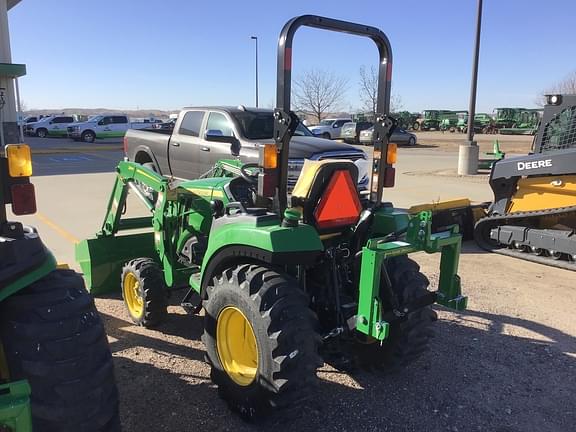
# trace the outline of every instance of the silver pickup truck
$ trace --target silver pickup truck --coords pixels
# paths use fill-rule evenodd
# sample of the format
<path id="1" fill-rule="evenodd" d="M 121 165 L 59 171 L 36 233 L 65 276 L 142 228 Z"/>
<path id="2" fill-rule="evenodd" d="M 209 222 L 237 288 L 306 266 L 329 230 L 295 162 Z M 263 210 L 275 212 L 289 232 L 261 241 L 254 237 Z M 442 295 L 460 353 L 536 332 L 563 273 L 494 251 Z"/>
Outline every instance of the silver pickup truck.
<path id="1" fill-rule="evenodd" d="M 146 165 L 162 175 L 185 179 L 197 178 L 208 172 L 219 159 L 238 157 L 247 163 L 258 162 L 259 146 L 272 141 L 273 133 L 273 111 L 268 109 L 217 106 L 186 108 L 180 112 L 173 129 L 158 129 L 128 130 L 124 140 L 124 149 L 128 160 Z M 298 177 L 305 159 L 321 160 L 331 158 L 352 160 L 359 167 L 359 189 L 366 189 L 368 184 L 368 162 L 365 152 L 352 146 L 316 137 L 301 123 L 291 141 L 288 185 L 293 187 Z M 218 138 L 225 136 L 234 137 L 236 142 L 231 145 Z"/>

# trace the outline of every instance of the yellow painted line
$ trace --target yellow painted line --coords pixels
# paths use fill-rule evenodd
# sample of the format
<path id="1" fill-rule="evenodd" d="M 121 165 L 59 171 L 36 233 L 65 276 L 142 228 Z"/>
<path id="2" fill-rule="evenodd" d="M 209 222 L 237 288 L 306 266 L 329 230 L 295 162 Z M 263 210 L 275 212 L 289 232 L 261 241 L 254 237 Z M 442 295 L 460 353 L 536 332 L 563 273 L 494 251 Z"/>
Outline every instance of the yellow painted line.
<path id="1" fill-rule="evenodd" d="M 69 242 L 75 244 L 81 242 L 76 237 L 60 226 L 38 211 L 35 216 L 42 222 L 54 230 L 58 234 Z"/>

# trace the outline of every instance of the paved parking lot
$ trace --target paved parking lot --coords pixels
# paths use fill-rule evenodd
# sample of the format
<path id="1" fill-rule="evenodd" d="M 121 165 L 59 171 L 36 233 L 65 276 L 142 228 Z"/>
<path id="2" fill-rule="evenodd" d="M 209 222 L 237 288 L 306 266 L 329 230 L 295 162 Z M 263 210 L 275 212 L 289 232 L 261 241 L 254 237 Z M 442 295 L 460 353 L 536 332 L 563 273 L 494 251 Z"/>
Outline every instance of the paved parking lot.
<path id="1" fill-rule="evenodd" d="M 438 307 L 440 317 L 431 349 L 420 361 L 397 375 L 343 374 L 326 365 L 319 371 L 320 383 L 313 401 L 301 412 L 279 423 L 272 421 L 259 426 L 247 425 L 229 413 L 210 382 L 208 369 L 203 360 L 203 347 L 199 339 L 202 329 L 202 317 L 188 317 L 176 306 L 171 306 L 169 321 L 157 330 L 138 329 L 129 323 L 121 301 L 118 297 L 96 300 L 106 322 L 114 355 L 122 403 L 122 418 L 125 431 L 248 430 L 349 431 L 486 431 L 509 432 L 540 431 L 572 431 L 576 422 L 576 320 L 576 272 L 546 267 L 480 251 L 472 243 L 464 244 L 460 270 L 465 292 L 470 298 L 469 311 L 454 313 Z M 113 168 L 122 151 L 97 151 L 36 155 L 34 169 L 41 175 L 33 179 L 37 187 L 39 214 L 25 218 L 28 223 L 36 225 L 45 241 L 61 260 L 74 264 L 73 244 L 99 230 L 114 177 Z M 399 206 L 463 196 L 479 201 L 492 199 L 485 177 L 460 178 L 450 174 L 457 162 L 457 153 L 423 146 L 399 149 L 397 187 L 386 191 L 385 196 Z M 438 257 L 421 254 L 416 257 L 433 284 L 437 283 Z"/>

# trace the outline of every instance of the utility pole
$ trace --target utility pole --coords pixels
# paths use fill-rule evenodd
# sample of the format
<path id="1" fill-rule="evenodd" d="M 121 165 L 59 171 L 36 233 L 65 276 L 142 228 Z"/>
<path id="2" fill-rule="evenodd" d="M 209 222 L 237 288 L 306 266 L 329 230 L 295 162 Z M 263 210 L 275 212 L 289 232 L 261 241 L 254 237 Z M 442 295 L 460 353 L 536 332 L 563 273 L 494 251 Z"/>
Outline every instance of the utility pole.
<path id="1" fill-rule="evenodd" d="M 483 0 L 478 0 L 476 26 L 475 46 L 473 60 L 469 108 L 467 132 L 467 140 L 465 144 L 460 145 L 459 149 L 458 172 L 459 175 L 471 175 L 477 173 L 478 165 L 479 151 L 477 143 L 474 139 L 474 122 L 476 103 L 478 68 L 481 29 L 482 11 L 482 6 Z"/>
<path id="2" fill-rule="evenodd" d="M 255 95 L 256 107 L 260 106 L 259 105 L 258 88 L 258 37 L 256 36 L 251 36 L 251 40 L 255 40 Z"/>

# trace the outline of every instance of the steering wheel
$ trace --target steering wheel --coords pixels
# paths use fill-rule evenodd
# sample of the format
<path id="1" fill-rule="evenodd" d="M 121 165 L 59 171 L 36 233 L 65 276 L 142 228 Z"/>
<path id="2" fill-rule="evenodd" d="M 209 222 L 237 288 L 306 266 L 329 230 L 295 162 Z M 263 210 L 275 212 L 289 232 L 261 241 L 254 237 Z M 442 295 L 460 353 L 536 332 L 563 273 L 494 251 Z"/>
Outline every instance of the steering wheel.
<path id="1" fill-rule="evenodd" d="M 240 176 L 247 182 L 251 185 L 256 185 L 258 182 L 258 173 L 252 173 L 246 170 L 254 168 L 259 168 L 259 164 L 257 163 L 248 163 L 243 165 L 242 165 L 240 169 Z"/>

